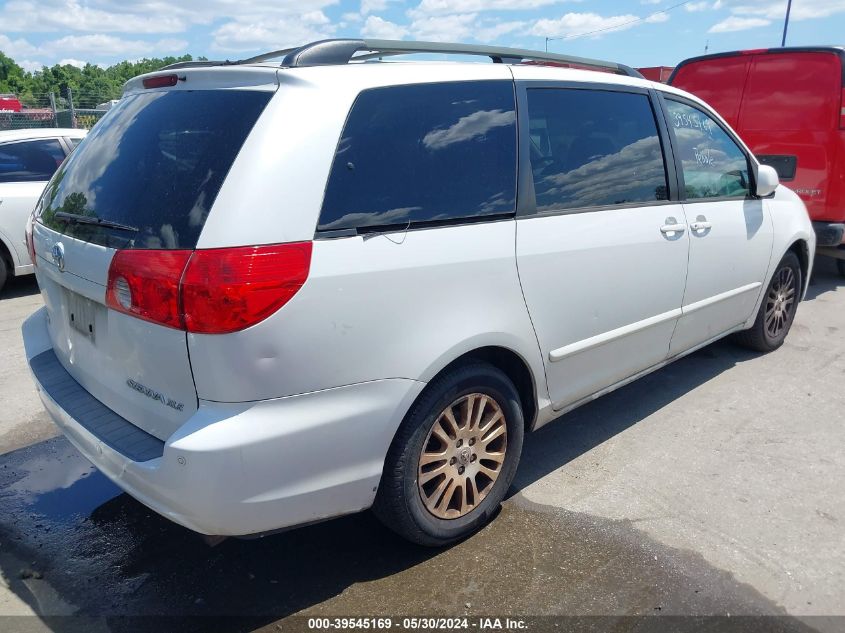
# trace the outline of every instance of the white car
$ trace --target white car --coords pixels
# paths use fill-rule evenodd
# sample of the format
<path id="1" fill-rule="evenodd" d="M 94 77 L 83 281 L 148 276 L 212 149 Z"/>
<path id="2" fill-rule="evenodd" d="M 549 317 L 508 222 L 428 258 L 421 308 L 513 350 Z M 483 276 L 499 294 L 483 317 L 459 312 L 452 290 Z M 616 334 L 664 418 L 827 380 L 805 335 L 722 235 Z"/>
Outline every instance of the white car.
<path id="1" fill-rule="evenodd" d="M 33 273 L 33 267 L 28 254 L 25 241 L 25 226 L 45 185 L 65 158 L 86 134 L 87 130 L 71 129 L 43 128 L 0 131 L 0 291 L 9 278 Z"/>
<path id="2" fill-rule="evenodd" d="M 106 475 L 142 503 L 185 527 L 209 535 L 254 535 L 372 508 L 387 525 L 418 544 L 439 545 L 464 537 L 492 518 L 517 469 L 524 432 L 730 333 L 759 351 L 782 345 L 810 276 L 816 240 L 804 206 L 705 103 L 682 91 L 647 81 L 622 65 L 513 49 L 367 40 L 333 40 L 235 63 L 184 63 L 128 81 L 125 92 L 51 181 L 28 227 L 44 306 L 22 326 L 27 356 L 44 404 L 69 440 Z M 378 61 L 396 54 L 446 52 L 488 55 L 500 63 Z M 577 69 L 541 65 L 548 61 L 572 63 Z"/>

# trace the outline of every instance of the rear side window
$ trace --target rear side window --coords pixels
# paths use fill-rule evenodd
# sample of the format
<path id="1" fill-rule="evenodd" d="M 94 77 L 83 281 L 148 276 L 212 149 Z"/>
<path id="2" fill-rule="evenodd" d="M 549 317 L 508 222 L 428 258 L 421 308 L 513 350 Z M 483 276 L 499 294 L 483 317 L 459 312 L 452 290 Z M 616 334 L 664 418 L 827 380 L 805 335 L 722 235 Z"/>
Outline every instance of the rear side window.
<path id="1" fill-rule="evenodd" d="M 179 91 L 139 93 L 122 99 L 102 118 L 50 182 L 41 203 L 40 219 L 48 227 L 76 238 L 115 248 L 166 249 L 190 249 L 195 247 L 209 211 L 234 160 L 251 129 L 273 94 L 261 91 L 229 90 Z M 109 228 L 57 217 L 57 211 L 120 224 L 124 228 Z"/>
<path id="2" fill-rule="evenodd" d="M 46 181 L 50 179 L 66 156 L 58 139 L 40 139 L 36 140 L 9 143 L 0 145 L 0 182 L 31 182 Z"/>
<path id="3" fill-rule="evenodd" d="M 668 193 L 665 165 L 655 117 L 648 96 L 641 94 L 592 90 L 544 88 L 528 90 L 528 108 L 531 164 L 538 212 L 638 203 L 645 203 L 667 199 Z"/>
<path id="4" fill-rule="evenodd" d="M 363 91 L 354 103 L 338 146 L 328 182 L 318 229 L 326 230 L 407 225 L 417 223 L 460 220 L 515 213 L 516 123 L 513 83 L 505 81 L 478 81 L 384 87 Z"/>
<path id="5" fill-rule="evenodd" d="M 686 199 L 702 199 L 744 197 L 750 193 L 750 184 L 748 162 L 746 155 L 728 134 L 708 115 L 698 109 L 680 102 L 667 99 L 666 103 L 672 128 L 677 142 L 676 153 L 681 162 Z"/>

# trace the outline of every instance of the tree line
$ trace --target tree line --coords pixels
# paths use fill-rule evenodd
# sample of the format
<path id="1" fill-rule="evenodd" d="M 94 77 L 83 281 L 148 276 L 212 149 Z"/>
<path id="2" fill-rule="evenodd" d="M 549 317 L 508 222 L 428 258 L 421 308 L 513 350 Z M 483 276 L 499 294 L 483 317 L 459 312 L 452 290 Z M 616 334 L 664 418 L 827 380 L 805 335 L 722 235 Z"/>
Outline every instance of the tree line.
<path id="1" fill-rule="evenodd" d="M 122 61 L 106 68 L 89 63 L 81 68 L 68 64 L 42 68 L 33 72 L 26 71 L 10 57 L 0 51 L 0 93 L 11 93 L 16 95 L 25 106 L 34 107 L 43 106 L 46 95 L 53 91 L 57 98 L 67 97 L 68 89 L 73 90 L 74 98 L 78 96 L 92 100 L 103 101 L 119 98 L 125 81 L 140 74 L 154 71 L 172 63 L 194 60 L 191 55 L 176 57 L 153 58 L 134 61 Z M 205 60 L 203 56 L 197 60 Z"/>

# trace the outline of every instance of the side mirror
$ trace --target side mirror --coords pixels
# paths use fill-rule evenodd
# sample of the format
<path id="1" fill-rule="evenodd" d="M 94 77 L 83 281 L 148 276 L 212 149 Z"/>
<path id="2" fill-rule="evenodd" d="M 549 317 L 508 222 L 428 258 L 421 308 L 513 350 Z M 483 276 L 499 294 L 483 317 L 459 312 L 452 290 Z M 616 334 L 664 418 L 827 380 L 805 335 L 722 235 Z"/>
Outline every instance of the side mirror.
<path id="1" fill-rule="evenodd" d="M 775 169 L 768 165 L 758 165 L 756 181 L 756 195 L 760 197 L 764 197 L 768 196 L 774 192 L 779 184 L 779 178 Z"/>

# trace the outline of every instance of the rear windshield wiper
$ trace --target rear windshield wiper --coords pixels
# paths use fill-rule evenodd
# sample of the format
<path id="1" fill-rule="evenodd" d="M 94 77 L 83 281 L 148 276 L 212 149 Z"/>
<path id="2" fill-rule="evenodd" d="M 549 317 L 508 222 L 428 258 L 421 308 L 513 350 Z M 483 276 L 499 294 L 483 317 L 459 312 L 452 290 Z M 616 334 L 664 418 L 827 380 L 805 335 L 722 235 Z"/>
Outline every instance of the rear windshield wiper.
<path id="1" fill-rule="evenodd" d="M 93 225 L 126 231 L 139 232 L 138 228 L 133 226 L 105 219 L 60 211 L 57 211 L 54 217 L 71 223 Z"/>

